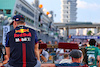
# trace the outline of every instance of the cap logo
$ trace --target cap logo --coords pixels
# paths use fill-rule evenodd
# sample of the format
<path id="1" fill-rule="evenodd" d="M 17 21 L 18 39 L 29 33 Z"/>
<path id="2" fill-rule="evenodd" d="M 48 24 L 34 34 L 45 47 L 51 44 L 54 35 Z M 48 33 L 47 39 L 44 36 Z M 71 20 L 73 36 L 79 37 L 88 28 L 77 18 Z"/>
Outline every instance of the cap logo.
<path id="1" fill-rule="evenodd" d="M 16 18 L 17 22 L 19 19 L 20 18 Z"/>

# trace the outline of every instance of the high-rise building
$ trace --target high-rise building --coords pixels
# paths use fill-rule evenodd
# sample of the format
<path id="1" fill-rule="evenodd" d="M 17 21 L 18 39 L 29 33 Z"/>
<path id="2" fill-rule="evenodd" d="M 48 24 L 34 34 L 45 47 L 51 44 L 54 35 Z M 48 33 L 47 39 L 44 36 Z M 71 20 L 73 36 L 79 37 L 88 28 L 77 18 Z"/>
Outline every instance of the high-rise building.
<path id="1" fill-rule="evenodd" d="M 54 22 L 53 19 L 53 11 L 50 11 L 51 16 L 52 15 L 51 17 L 47 17 L 49 16 L 47 15 L 43 12 L 43 8 L 39 8 L 38 5 L 39 7 L 39 0 L 33 0 L 35 1 L 31 3 L 33 4 L 29 4 L 26 0 L 0 0 L 0 12 L 1 10 L 0 15 L 2 11 L 3 14 L 4 12 L 4 15 L 10 18 L 14 16 L 14 15 L 18 15 L 19 14 L 25 17 L 26 26 L 31 28 L 35 30 L 36 30 L 38 38 L 43 40 L 44 42 L 53 41 L 54 41 L 57 36 L 59 36 L 58 34 L 59 34 L 59 30 L 56 29 L 58 28 L 54 25 L 55 24 L 51 22 Z M 2 34 L 2 26 L 3 26 L 1 22 L 0 23 L 0 42 L 1 44 Z M 61 40 L 60 37 L 57 38 L 60 39 L 62 42 L 62 38 Z M 41 16 L 39 15 L 42 14 Z M 56 34 L 58 35 L 55 35 Z"/>
<path id="2" fill-rule="evenodd" d="M 61 22 L 67 23 L 68 22 L 75 22 L 77 18 L 76 16 L 77 14 L 76 10 L 78 9 L 76 8 L 77 4 L 76 1 L 78 0 L 61 0 Z"/>
<path id="3" fill-rule="evenodd" d="M 39 0 L 34 0 L 34 6 L 38 8 L 39 4 Z"/>

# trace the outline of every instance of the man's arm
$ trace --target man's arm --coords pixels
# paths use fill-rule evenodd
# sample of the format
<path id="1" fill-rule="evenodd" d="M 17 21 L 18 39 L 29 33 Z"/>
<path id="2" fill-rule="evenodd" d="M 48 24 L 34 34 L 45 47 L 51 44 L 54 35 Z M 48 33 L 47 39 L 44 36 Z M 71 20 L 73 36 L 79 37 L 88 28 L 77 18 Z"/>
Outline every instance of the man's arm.
<path id="1" fill-rule="evenodd" d="M 10 47 L 5 47 L 6 51 L 6 54 L 9 58 L 10 56 Z"/>
<path id="2" fill-rule="evenodd" d="M 46 62 L 47 62 L 47 59 L 42 55 L 40 56 L 43 61 Z"/>
<path id="3" fill-rule="evenodd" d="M 41 64 L 41 67 L 56 67 L 55 64 Z"/>
<path id="4" fill-rule="evenodd" d="M 9 58 L 10 56 L 10 50 L 9 39 L 9 34 L 7 32 L 6 39 L 6 45 L 5 43 L 6 54 Z"/>
<path id="5" fill-rule="evenodd" d="M 8 62 L 9 58 L 8 55 L 5 55 L 4 57 L 5 61 L 4 59 L 3 64 L 9 63 Z"/>
<path id="6" fill-rule="evenodd" d="M 36 56 L 39 61 L 40 61 L 39 51 L 38 46 L 39 44 L 38 43 L 36 44 L 35 45 L 34 51 Z"/>
<path id="7" fill-rule="evenodd" d="M 0 67 L 7 63 L 8 63 L 9 58 L 7 54 L 6 56 L 6 52 L 4 47 L 3 45 L 2 52 L 4 57 L 3 58 L 2 64 L 0 61 Z"/>
<path id="8" fill-rule="evenodd" d="M 45 52 L 45 56 L 44 57 L 41 53 L 41 56 L 40 56 L 43 61 L 45 62 L 49 61 L 48 60 L 49 55 L 48 52 Z"/>

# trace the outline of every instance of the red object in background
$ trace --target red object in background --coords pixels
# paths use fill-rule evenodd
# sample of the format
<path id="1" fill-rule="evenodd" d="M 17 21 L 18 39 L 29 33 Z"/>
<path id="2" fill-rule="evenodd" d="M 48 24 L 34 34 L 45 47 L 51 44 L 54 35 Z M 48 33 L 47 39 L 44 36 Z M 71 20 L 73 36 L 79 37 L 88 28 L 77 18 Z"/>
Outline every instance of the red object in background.
<path id="1" fill-rule="evenodd" d="M 39 49 L 46 49 L 47 48 L 47 44 L 45 43 L 39 43 Z"/>
<path id="2" fill-rule="evenodd" d="M 39 8 L 42 8 L 44 6 L 41 4 L 40 3 Z"/>
<path id="3" fill-rule="evenodd" d="M 46 15 L 51 14 L 48 12 L 46 12 Z"/>
<path id="4" fill-rule="evenodd" d="M 58 48 L 67 49 L 79 49 L 78 44 L 76 43 L 65 43 L 61 42 L 58 44 Z"/>

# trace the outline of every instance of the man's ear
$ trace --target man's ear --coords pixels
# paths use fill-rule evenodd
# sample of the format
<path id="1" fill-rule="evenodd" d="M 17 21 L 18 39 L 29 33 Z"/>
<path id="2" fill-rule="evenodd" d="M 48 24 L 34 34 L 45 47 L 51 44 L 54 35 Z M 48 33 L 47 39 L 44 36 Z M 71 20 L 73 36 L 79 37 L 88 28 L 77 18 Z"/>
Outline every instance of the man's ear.
<path id="1" fill-rule="evenodd" d="M 17 25 L 16 21 L 14 21 L 14 24 Z"/>

